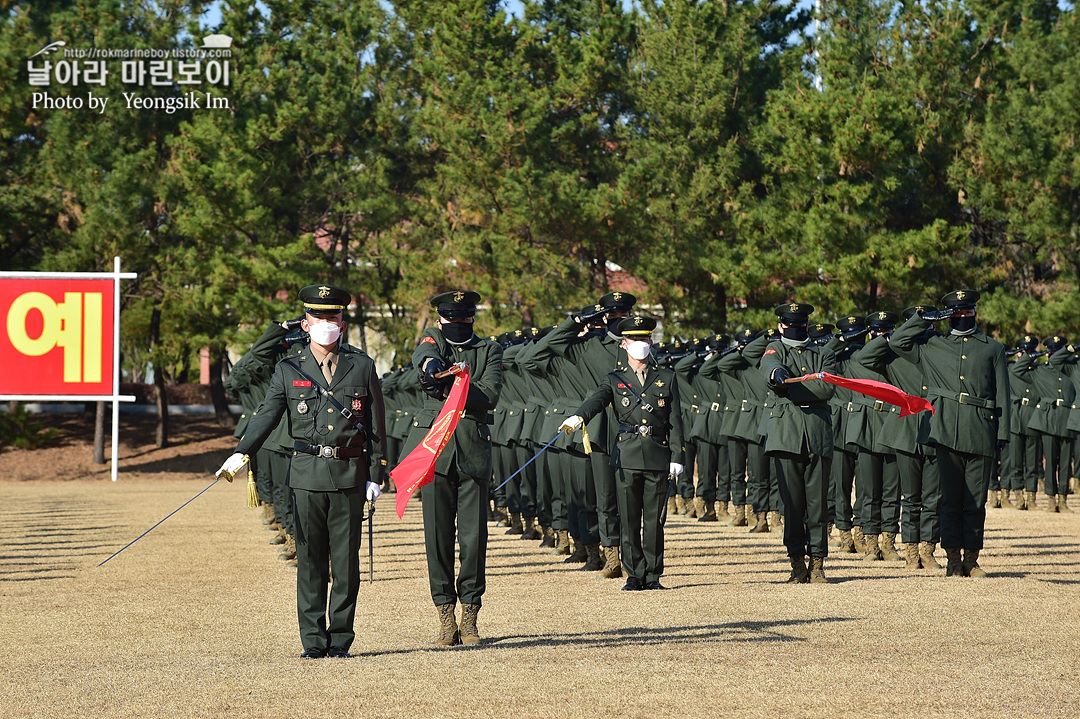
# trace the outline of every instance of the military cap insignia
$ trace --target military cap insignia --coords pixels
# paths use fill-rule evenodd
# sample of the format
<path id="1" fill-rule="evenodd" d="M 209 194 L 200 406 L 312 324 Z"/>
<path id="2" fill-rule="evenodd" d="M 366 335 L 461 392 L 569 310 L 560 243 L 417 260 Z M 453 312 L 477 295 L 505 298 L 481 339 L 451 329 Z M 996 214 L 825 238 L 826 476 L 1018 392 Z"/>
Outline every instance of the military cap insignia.
<path id="1" fill-rule="evenodd" d="M 519 329 L 514 331 L 515 336 L 518 337 L 522 336 L 523 332 Z"/>
<path id="2" fill-rule="evenodd" d="M 318 297 L 323 298 L 328 297 L 331 291 L 328 286 L 320 286 L 319 288 Z"/>
<path id="3" fill-rule="evenodd" d="M 853 324 L 854 323 L 858 320 L 853 316 L 849 316 L 847 319 L 848 322 Z"/>
<path id="4" fill-rule="evenodd" d="M 962 290 L 956 292 L 956 299 L 959 300 L 963 300 L 966 295 L 966 293 Z"/>
<path id="5" fill-rule="evenodd" d="M 916 312 L 921 313 L 925 311 L 925 306 L 919 305 L 918 304 L 915 308 Z"/>
<path id="6" fill-rule="evenodd" d="M 721 341 L 723 337 L 723 335 L 718 335 L 715 335 L 714 339 L 717 341 Z"/>
<path id="7" fill-rule="evenodd" d="M 819 323 L 815 327 L 816 330 L 820 331 L 824 329 L 824 325 Z"/>
<path id="8" fill-rule="evenodd" d="M 464 292 L 459 291 L 454 293 L 453 298 L 454 302 L 461 303 L 465 298 Z"/>
<path id="9" fill-rule="evenodd" d="M 798 303 L 791 303 L 790 306 L 790 311 L 794 313 L 799 311 L 798 310 Z"/>
<path id="10" fill-rule="evenodd" d="M 878 313 L 878 319 L 883 320 L 887 319 L 887 312 L 883 311 L 882 311 Z"/>
<path id="11" fill-rule="evenodd" d="M 621 300 L 622 298 L 622 293 L 620 292 L 614 292 L 612 295 L 612 299 L 617 302 Z"/>
<path id="12" fill-rule="evenodd" d="M 1026 334 L 1023 341 L 1026 342 L 1031 342 L 1032 340 L 1031 336 Z"/>
<path id="13" fill-rule="evenodd" d="M 635 317 L 634 322 L 635 326 L 639 326 L 643 323 L 643 318 L 639 317 Z"/>
<path id="14" fill-rule="evenodd" d="M 665 386 L 665 384 L 662 380 L 658 380 L 654 383 L 656 387 L 661 388 Z"/>
<path id="15" fill-rule="evenodd" d="M 1057 343 L 1061 341 L 1059 336 L 1054 336 L 1052 341 L 1055 343 Z"/>

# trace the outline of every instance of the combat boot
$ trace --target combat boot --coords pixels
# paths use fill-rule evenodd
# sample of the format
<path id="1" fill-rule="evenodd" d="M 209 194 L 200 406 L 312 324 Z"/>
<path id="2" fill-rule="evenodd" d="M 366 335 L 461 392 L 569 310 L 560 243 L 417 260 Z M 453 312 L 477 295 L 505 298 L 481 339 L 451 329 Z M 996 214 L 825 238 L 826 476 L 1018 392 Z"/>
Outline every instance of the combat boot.
<path id="1" fill-rule="evenodd" d="M 461 638 L 456 618 L 456 603 L 449 603 L 436 606 L 439 616 L 440 626 L 434 643 L 439 646 L 454 646 L 460 643 Z"/>
<path id="2" fill-rule="evenodd" d="M 698 513 L 695 498 L 691 498 L 684 501 L 685 509 L 685 513 L 689 518 L 694 519 L 698 517 Z"/>
<path id="3" fill-rule="evenodd" d="M 1076 493 L 1080 493 L 1080 478 L 1075 476 L 1070 478 L 1070 492 L 1075 494 Z"/>
<path id="4" fill-rule="evenodd" d="M 989 575 L 978 565 L 979 550 L 964 549 L 963 553 L 962 564 L 963 572 L 964 576 L 975 578 L 984 578 Z"/>
<path id="5" fill-rule="evenodd" d="M 1048 503 L 1047 506 L 1046 511 L 1050 513 L 1058 513 L 1058 506 L 1055 495 L 1048 495 L 1047 496 Z"/>
<path id="6" fill-rule="evenodd" d="M 1001 508 L 1001 503 L 1000 499 L 1001 495 L 1001 490 L 989 490 L 987 502 L 987 507 L 992 508 Z"/>
<path id="7" fill-rule="evenodd" d="M 855 525 L 852 529 L 852 537 L 854 546 L 857 554 L 865 554 L 866 548 L 865 536 L 862 531 L 861 526 Z"/>
<path id="8" fill-rule="evenodd" d="M 1057 511 L 1061 513 L 1071 513 L 1072 511 L 1067 505 L 1067 495 L 1059 494 L 1057 497 Z"/>
<path id="9" fill-rule="evenodd" d="M 826 584 L 831 582 L 826 577 L 824 571 L 824 557 L 811 557 L 811 564 L 809 572 L 809 583 Z"/>
<path id="10" fill-rule="evenodd" d="M 478 633 L 477 622 L 478 614 L 481 608 L 481 604 L 462 604 L 462 617 L 460 627 L 460 640 L 462 644 L 472 644 L 479 643 L 481 639 Z"/>
<path id="11" fill-rule="evenodd" d="M 802 556 L 796 557 L 789 557 L 791 572 L 785 583 L 809 583 L 809 578 L 808 569 Z"/>
<path id="12" fill-rule="evenodd" d="M 618 578 L 622 576 L 621 562 L 620 560 L 619 547 L 604 547 L 603 549 L 605 560 L 605 564 L 599 573 L 600 577 L 609 579 L 614 578 Z"/>
<path id="13" fill-rule="evenodd" d="M 551 553 L 554 555 L 571 555 L 570 542 L 570 536 L 568 530 L 556 530 L 556 543 Z"/>
<path id="14" fill-rule="evenodd" d="M 508 535 L 524 535 L 524 529 L 521 516 L 519 513 L 510 513 L 510 520 L 509 527 L 505 533 Z"/>
<path id="15" fill-rule="evenodd" d="M 496 522 L 495 527 L 507 527 L 511 526 L 511 521 L 510 514 L 507 507 L 495 507 Z"/>
<path id="16" fill-rule="evenodd" d="M 921 568 L 920 562 L 919 547 L 916 543 L 912 542 L 905 543 L 905 569 L 912 569 L 916 570 Z"/>
<path id="17" fill-rule="evenodd" d="M 1037 509 L 1036 496 L 1035 492 L 1031 491 L 1025 491 L 1025 505 L 1022 509 L 1033 510 Z"/>
<path id="18" fill-rule="evenodd" d="M 541 525 L 542 540 L 539 546 L 541 548 L 556 548 L 556 536 L 552 527 Z"/>
<path id="19" fill-rule="evenodd" d="M 767 516 L 767 521 L 770 527 L 774 527 L 778 529 L 782 526 L 783 522 L 783 518 L 779 511 L 770 511 Z"/>
<path id="20" fill-rule="evenodd" d="M 563 564 L 579 564 L 589 558 L 589 554 L 585 547 L 585 545 L 572 537 L 570 538 L 574 543 L 574 550 L 570 555 L 570 556 L 563 560 Z"/>
<path id="21" fill-rule="evenodd" d="M 883 559 L 887 561 L 898 561 L 903 559 L 896 549 L 895 544 L 896 533 L 881 533 L 880 550 Z"/>
<path id="22" fill-rule="evenodd" d="M 715 511 L 718 521 L 723 520 L 728 520 L 732 517 L 728 510 L 728 501 L 722 501 L 717 503 Z"/>
<path id="23" fill-rule="evenodd" d="M 535 522 L 535 518 L 531 517 L 523 517 L 523 532 L 519 539 L 528 540 L 532 540 L 541 539 L 543 535 L 537 529 Z"/>
<path id="24" fill-rule="evenodd" d="M 841 530 L 837 544 L 838 551 L 842 553 L 857 553 L 852 537 L 852 532 L 849 530 Z"/>
<path id="25" fill-rule="evenodd" d="M 668 516 L 672 516 L 678 514 L 678 504 L 675 494 L 667 498 L 667 512 Z"/>
<path id="26" fill-rule="evenodd" d="M 585 545 L 586 555 L 586 559 L 585 563 L 581 569 L 585 571 L 597 571 L 605 567 L 605 560 L 601 555 L 599 543 Z"/>
<path id="27" fill-rule="evenodd" d="M 698 513 L 697 521 L 702 522 L 718 522 L 719 520 L 715 507 L 715 502 L 700 500 L 697 501 L 701 502 L 701 507 Z"/>
<path id="28" fill-rule="evenodd" d="M 862 555 L 861 559 L 865 561 L 879 561 L 883 560 L 883 556 L 878 544 L 878 536 L 876 535 L 864 535 L 866 551 Z"/>
<path id="29" fill-rule="evenodd" d="M 686 500 L 680 494 L 675 494 L 674 497 L 676 508 L 675 514 L 686 514 L 688 510 Z"/>
<path id="30" fill-rule="evenodd" d="M 269 503 L 263 503 L 262 508 L 263 519 L 262 521 L 263 525 L 269 525 L 275 522 L 274 505 Z"/>
<path id="31" fill-rule="evenodd" d="M 936 548 L 936 543 L 926 542 L 920 542 L 919 547 L 919 559 L 923 569 L 940 569 L 941 565 L 937 561 L 934 555 Z"/>
<path id="32" fill-rule="evenodd" d="M 754 527 L 750 531 L 750 533 L 767 533 L 771 532 L 766 512 L 757 512 L 755 515 L 756 522 Z"/>
<path id="33" fill-rule="evenodd" d="M 730 526 L 740 527 L 747 526 L 748 522 L 747 521 L 748 505 L 739 505 L 735 507 L 735 513 L 732 519 L 729 523 Z"/>
<path id="34" fill-rule="evenodd" d="M 296 560 L 296 550 L 295 539 L 290 535 L 289 535 L 282 549 L 279 553 L 279 559 L 288 561 L 289 560 Z"/>
<path id="35" fill-rule="evenodd" d="M 270 545 L 284 545 L 287 540 L 287 534 L 283 531 L 279 531 L 269 542 Z"/>
<path id="36" fill-rule="evenodd" d="M 960 577 L 964 576 L 963 563 L 960 548 L 946 548 L 945 550 L 947 557 L 946 576 L 956 576 Z"/>
<path id="37" fill-rule="evenodd" d="M 1002 490 L 1001 495 L 1001 504 L 1002 508 L 1007 509 L 1014 509 L 1014 506 L 1010 498 L 1011 490 Z"/>

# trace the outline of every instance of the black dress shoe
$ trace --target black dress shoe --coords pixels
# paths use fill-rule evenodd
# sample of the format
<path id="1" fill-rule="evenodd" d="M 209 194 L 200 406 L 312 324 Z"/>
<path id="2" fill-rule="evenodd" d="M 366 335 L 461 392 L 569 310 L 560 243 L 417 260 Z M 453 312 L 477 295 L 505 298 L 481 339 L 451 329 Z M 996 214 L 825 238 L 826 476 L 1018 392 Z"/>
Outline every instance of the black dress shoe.
<path id="1" fill-rule="evenodd" d="M 325 648 L 317 647 L 312 647 L 305 650 L 300 656 L 306 659 L 317 659 L 327 657 L 327 651 Z"/>
<path id="2" fill-rule="evenodd" d="M 326 656 L 333 658 L 349 658 L 352 656 L 347 650 L 334 646 L 330 646 L 326 652 Z"/>
<path id="3" fill-rule="evenodd" d="M 622 591 L 638 591 L 643 589 L 641 581 L 635 577 L 629 577 L 626 582 L 622 588 Z"/>
<path id="4" fill-rule="evenodd" d="M 662 585 L 659 580 L 654 580 L 649 582 L 644 585 L 644 590 L 666 590 L 667 588 Z"/>

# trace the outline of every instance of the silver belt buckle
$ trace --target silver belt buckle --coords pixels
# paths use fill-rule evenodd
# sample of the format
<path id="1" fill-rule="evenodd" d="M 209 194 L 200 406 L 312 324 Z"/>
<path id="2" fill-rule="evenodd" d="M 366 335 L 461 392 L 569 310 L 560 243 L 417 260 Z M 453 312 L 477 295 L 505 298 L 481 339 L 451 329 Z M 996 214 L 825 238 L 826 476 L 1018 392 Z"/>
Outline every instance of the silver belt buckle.
<path id="1" fill-rule="evenodd" d="M 319 447 L 319 455 L 325 458 L 331 458 L 335 457 L 336 453 L 336 447 L 323 445 Z"/>
<path id="2" fill-rule="evenodd" d="M 636 428 L 639 435 L 644 436 L 649 436 L 652 432 L 652 427 L 647 425 L 642 425 Z"/>
<path id="3" fill-rule="evenodd" d="M 1023 406 L 1027 406 L 1031 403 L 1030 402 L 1029 398 L 1025 397 L 1021 399 L 1021 405 Z"/>
<path id="4" fill-rule="evenodd" d="M 719 403 L 715 402 L 713 402 L 711 406 L 711 410 L 714 411 L 719 411 L 720 407 Z"/>
<path id="5" fill-rule="evenodd" d="M 1063 399 L 1057 399 L 1056 402 L 1056 406 L 1064 406 L 1065 402 Z"/>

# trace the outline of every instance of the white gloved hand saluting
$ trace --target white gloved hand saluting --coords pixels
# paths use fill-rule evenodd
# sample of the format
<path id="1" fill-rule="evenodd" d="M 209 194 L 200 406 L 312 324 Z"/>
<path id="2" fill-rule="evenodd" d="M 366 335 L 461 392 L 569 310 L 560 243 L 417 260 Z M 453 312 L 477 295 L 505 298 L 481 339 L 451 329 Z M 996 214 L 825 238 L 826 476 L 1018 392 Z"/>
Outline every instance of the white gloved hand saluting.
<path id="1" fill-rule="evenodd" d="M 682 464 L 674 462 L 669 463 L 669 474 L 677 477 L 682 474 L 684 470 L 684 466 Z"/>
<path id="2" fill-rule="evenodd" d="M 565 433 L 570 433 L 574 431 L 583 424 L 583 418 L 574 414 L 573 416 L 569 417 L 559 426 L 558 431 Z"/>
<path id="3" fill-rule="evenodd" d="M 366 485 L 366 500 L 374 503 L 381 495 L 381 490 L 378 484 L 371 481 L 368 481 Z"/>
<path id="4" fill-rule="evenodd" d="M 240 453 L 234 453 L 224 462 L 220 469 L 216 472 L 215 476 L 219 478 L 223 476 L 231 483 L 236 473 L 249 461 L 247 455 Z"/>

